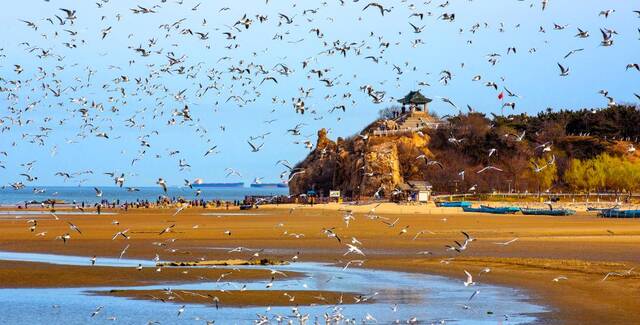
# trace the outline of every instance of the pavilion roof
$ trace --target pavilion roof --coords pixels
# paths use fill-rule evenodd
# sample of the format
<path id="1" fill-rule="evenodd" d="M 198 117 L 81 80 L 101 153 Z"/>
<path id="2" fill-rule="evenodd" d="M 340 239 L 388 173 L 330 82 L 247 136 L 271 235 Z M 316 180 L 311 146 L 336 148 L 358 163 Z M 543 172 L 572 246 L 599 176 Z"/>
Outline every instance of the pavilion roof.
<path id="1" fill-rule="evenodd" d="M 416 105 L 428 103 L 432 101 L 431 99 L 427 98 L 418 91 L 411 91 L 404 97 L 398 100 L 398 102 L 404 104 L 402 105 L 412 104 L 416 104 Z"/>

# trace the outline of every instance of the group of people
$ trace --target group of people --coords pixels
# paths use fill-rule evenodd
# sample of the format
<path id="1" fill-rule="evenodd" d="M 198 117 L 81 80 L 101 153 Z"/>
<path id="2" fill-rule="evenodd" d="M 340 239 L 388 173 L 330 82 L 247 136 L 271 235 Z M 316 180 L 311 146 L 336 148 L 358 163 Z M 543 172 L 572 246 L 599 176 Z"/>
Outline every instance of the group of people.
<path id="1" fill-rule="evenodd" d="M 111 201 L 104 199 L 94 203 L 88 203 L 84 201 L 80 202 L 72 201 L 70 206 L 80 210 L 91 207 L 95 209 L 99 215 L 103 208 L 115 209 L 119 208 L 127 211 L 131 208 L 132 209 L 159 207 L 169 207 L 178 204 L 188 204 L 189 206 L 207 208 L 213 207 L 217 208 L 226 207 L 226 209 L 243 205 L 248 204 L 246 200 L 233 200 L 229 201 L 223 200 L 213 200 L 209 201 L 202 199 L 186 200 L 182 198 L 170 198 L 160 196 L 155 202 L 144 199 L 137 199 L 131 202 L 127 201 L 122 202 L 118 199 Z M 44 208 L 55 209 L 56 205 L 69 205 L 63 202 L 51 200 L 38 203 L 40 208 Z M 25 201 L 24 203 L 17 206 L 18 209 L 29 209 L 30 205 L 37 204 L 34 202 Z"/>

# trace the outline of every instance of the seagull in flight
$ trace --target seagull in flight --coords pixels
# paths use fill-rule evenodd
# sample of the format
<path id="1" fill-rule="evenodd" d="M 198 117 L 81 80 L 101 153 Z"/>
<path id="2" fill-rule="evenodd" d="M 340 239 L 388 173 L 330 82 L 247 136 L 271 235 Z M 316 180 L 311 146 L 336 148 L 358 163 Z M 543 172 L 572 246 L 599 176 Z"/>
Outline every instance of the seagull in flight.
<path id="1" fill-rule="evenodd" d="M 284 277 L 288 277 L 285 273 L 274 269 L 268 269 L 268 272 L 269 270 L 271 275 L 276 275 L 274 274 L 280 275 Z"/>
<path id="2" fill-rule="evenodd" d="M 129 239 L 129 237 L 126 233 L 130 230 L 129 229 L 125 229 L 127 230 L 117 232 L 112 238 L 112 240 L 114 240 L 120 236 L 126 239 Z"/>
<path id="3" fill-rule="evenodd" d="M 165 194 L 166 192 L 167 194 L 167 186 L 166 181 L 162 178 L 158 178 L 157 182 L 155 183 L 161 186 Z"/>
<path id="4" fill-rule="evenodd" d="M 422 230 L 418 232 L 417 232 L 415 236 L 411 239 L 414 241 L 421 235 L 425 233 L 434 234 L 435 234 L 435 233 L 429 230 Z"/>
<path id="5" fill-rule="evenodd" d="M 566 59 L 570 56 L 576 53 L 585 50 L 582 48 L 578 49 L 575 49 L 568 52 L 564 57 L 564 59 Z"/>
<path id="6" fill-rule="evenodd" d="M 208 156 L 209 154 L 216 153 L 215 149 L 217 148 L 217 145 L 210 148 L 210 149 L 205 152 L 204 157 Z"/>
<path id="7" fill-rule="evenodd" d="M 119 256 L 119 259 L 123 259 L 122 258 L 125 254 L 130 246 L 130 244 L 127 244 L 123 250 L 121 252 Z"/>
<path id="8" fill-rule="evenodd" d="M 348 248 L 347 252 L 344 254 L 342 255 L 345 256 L 349 254 L 349 253 L 353 253 L 365 256 L 364 252 L 361 249 L 354 245 L 350 244 L 346 244 L 346 245 Z"/>
<path id="9" fill-rule="evenodd" d="M 414 30 L 414 33 L 421 33 L 425 27 L 424 25 L 421 27 L 419 27 L 411 23 L 409 23 Z"/>
<path id="10" fill-rule="evenodd" d="M 570 71 L 568 67 L 565 67 L 559 63 L 557 63 L 558 66 L 560 70 L 560 76 L 565 77 L 569 75 L 569 71 Z"/>
<path id="11" fill-rule="evenodd" d="M 65 234 L 56 237 L 56 240 L 62 240 L 65 245 L 67 241 L 71 239 L 71 237 L 69 233 L 65 233 Z"/>
<path id="12" fill-rule="evenodd" d="M 172 225 L 162 230 L 159 234 L 160 235 L 162 235 L 166 233 L 171 232 L 174 227 L 176 226 L 176 224 L 172 224 Z"/>
<path id="13" fill-rule="evenodd" d="M 446 103 L 452 106 L 457 109 L 459 108 L 450 100 L 451 99 L 445 97 L 441 97 L 441 100 Z"/>
<path id="14" fill-rule="evenodd" d="M 255 145 L 249 141 L 246 142 L 249 144 L 252 149 L 251 151 L 253 152 L 257 152 L 261 150 L 260 149 L 264 146 L 264 143 L 263 143 L 258 146 Z"/>
<path id="15" fill-rule="evenodd" d="M 631 275 L 632 271 L 636 268 L 635 267 L 621 273 L 617 272 L 611 272 L 607 273 L 603 279 L 600 281 L 605 281 L 608 277 L 613 275 L 620 276 L 624 276 Z"/>
<path id="16" fill-rule="evenodd" d="M 240 177 L 242 177 L 241 173 L 238 171 L 232 168 L 226 168 L 225 171 L 227 172 L 226 177 L 228 177 L 234 175 Z"/>
<path id="17" fill-rule="evenodd" d="M 80 234 L 82 234 L 81 230 L 74 224 L 70 222 L 66 222 L 69 224 L 70 229 L 75 231 L 79 233 Z"/>
<path id="18" fill-rule="evenodd" d="M 398 222 L 399 220 L 399 218 L 397 218 L 392 222 L 388 222 L 383 220 L 382 222 L 384 223 L 390 228 L 394 227 Z"/>
<path id="19" fill-rule="evenodd" d="M 472 286 L 476 284 L 473 280 L 473 278 L 471 274 L 466 270 L 464 270 L 464 274 L 465 273 L 467 277 L 465 281 L 463 283 L 465 287 Z"/>
<path id="20" fill-rule="evenodd" d="M 516 237 L 517 238 L 514 238 L 508 241 L 504 242 L 496 242 L 493 244 L 499 245 L 506 246 L 511 244 L 517 241 L 518 240 L 520 239 Z"/>
<path id="21" fill-rule="evenodd" d="M 494 170 L 499 172 L 503 172 L 503 170 L 499 168 L 492 166 L 487 166 L 475 173 L 480 174 L 486 171 L 490 170 Z"/>
<path id="22" fill-rule="evenodd" d="M 375 7 L 378 8 L 382 16 L 384 16 L 385 12 L 390 13 L 392 9 L 388 9 L 384 8 L 381 4 L 374 2 L 372 2 L 368 4 L 361 10 L 364 11 L 371 7 Z"/>
<path id="23" fill-rule="evenodd" d="M 95 311 L 91 313 L 90 317 L 92 318 L 99 314 L 102 309 L 105 307 L 102 306 L 98 306 L 100 307 L 97 307 Z"/>

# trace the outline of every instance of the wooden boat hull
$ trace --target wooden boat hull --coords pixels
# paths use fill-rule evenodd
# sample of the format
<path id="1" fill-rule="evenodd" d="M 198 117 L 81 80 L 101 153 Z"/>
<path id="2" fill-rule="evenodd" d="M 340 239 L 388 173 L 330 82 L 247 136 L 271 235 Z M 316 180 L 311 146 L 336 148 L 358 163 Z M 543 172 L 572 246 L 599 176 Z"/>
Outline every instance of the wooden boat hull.
<path id="1" fill-rule="evenodd" d="M 568 216 L 573 215 L 577 212 L 575 210 L 567 209 L 555 209 L 551 210 L 547 209 L 527 209 L 523 208 L 521 210 L 524 215 L 535 215 L 556 216 Z"/>
<path id="2" fill-rule="evenodd" d="M 457 208 L 463 207 L 461 208 L 467 207 L 471 207 L 471 202 L 463 201 L 454 201 L 448 202 L 443 201 L 439 202 L 435 202 L 436 206 L 441 207 L 459 207 Z"/>
<path id="3" fill-rule="evenodd" d="M 612 209 L 608 210 L 605 210 L 600 213 L 601 218 L 602 217 L 609 218 L 640 218 L 640 210 L 623 210 Z"/>
<path id="4" fill-rule="evenodd" d="M 514 214 L 522 210 L 518 207 L 506 206 L 508 207 L 492 207 L 484 205 L 481 205 L 481 208 L 487 209 L 489 211 L 494 211 L 493 213 L 497 213 L 495 211 L 499 211 L 499 213 L 504 214 Z"/>
<path id="5" fill-rule="evenodd" d="M 480 208 L 464 207 L 463 206 L 463 211 L 466 212 L 480 213 L 499 214 L 515 214 L 515 213 L 520 210 L 518 208 L 510 207 L 500 207 L 496 208 L 492 207 L 482 206 Z"/>

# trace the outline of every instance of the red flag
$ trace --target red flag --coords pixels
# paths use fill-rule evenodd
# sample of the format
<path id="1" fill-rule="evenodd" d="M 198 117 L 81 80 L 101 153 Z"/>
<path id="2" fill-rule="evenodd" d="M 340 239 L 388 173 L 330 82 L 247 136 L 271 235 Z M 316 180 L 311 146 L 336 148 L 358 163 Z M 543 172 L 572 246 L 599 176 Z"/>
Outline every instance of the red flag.
<path id="1" fill-rule="evenodd" d="M 503 92 L 499 92 L 501 93 L 498 95 L 498 99 L 501 100 L 504 98 L 504 93 Z"/>

